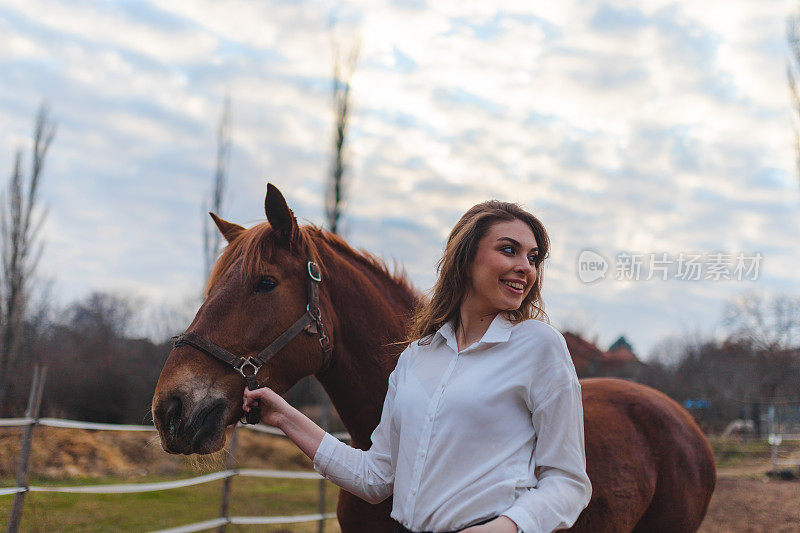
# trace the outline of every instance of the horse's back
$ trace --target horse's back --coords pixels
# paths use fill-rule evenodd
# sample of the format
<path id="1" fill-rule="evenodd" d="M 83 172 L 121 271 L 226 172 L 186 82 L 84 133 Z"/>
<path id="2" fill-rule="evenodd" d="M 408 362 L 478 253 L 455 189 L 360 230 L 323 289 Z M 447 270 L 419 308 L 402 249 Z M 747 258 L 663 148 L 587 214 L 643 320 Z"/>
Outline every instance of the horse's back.
<path id="1" fill-rule="evenodd" d="M 690 415 L 675 402 L 661 392 L 637 383 L 607 377 L 581 380 L 584 410 L 587 472 L 593 483 L 592 499 L 571 531 L 667 531 L 672 532 L 695 531 L 704 518 L 716 479 L 713 454 L 707 440 Z M 631 523 L 620 523 L 621 517 Z"/>

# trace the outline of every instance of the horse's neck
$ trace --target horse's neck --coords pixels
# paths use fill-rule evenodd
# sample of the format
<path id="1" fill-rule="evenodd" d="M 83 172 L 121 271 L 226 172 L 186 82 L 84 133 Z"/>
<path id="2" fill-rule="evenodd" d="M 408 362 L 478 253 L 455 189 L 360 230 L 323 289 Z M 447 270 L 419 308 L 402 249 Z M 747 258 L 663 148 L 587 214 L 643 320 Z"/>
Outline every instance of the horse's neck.
<path id="1" fill-rule="evenodd" d="M 353 439 L 353 445 L 362 448 L 370 447 L 369 437 L 379 421 L 388 383 L 388 377 L 393 369 L 402 346 L 394 343 L 402 340 L 414 298 L 410 290 L 398 287 L 381 273 L 376 273 L 353 258 L 329 250 L 322 259 L 326 269 L 325 296 L 332 308 L 332 336 L 334 344 L 334 361 L 330 368 L 318 374 L 317 378 L 323 386 Z"/>

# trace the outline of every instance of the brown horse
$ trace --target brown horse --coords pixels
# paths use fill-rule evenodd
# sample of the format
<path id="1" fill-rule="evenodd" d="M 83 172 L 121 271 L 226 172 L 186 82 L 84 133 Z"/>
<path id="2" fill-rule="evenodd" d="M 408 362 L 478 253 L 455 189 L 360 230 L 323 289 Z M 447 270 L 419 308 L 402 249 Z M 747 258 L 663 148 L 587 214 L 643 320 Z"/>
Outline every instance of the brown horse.
<path id="1" fill-rule="evenodd" d="M 389 274 L 383 263 L 368 254 L 354 251 L 341 238 L 309 225 L 300 228 L 279 190 L 269 185 L 265 204 L 268 222 L 249 229 L 213 217 L 228 244 L 214 268 L 206 289 L 207 297 L 187 331 L 195 333 L 236 355 L 255 355 L 305 313 L 307 299 L 307 260 L 317 261 L 322 270 L 319 308 L 333 349 L 331 358 L 324 357 L 317 335 L 300 333 L 261 369 L 257 377 L 281 395 L 302 377 L 313 373 L 326 390 L 352 437 L 352 446 L 369 449 L 370 436 L 379 421 L 389 375 L 395 365 L 410 314 L 419 297 L 402 277 Z M 614 379 L 582 380 L 588 474 L 594 486 L 591 501 L 571 530 L 597 532 L 660 531 L 673 533 L 695 531 L 703 520 L 715 483 L 715 467 L 710 445 L 687 412 L 660 392 L 638 384 Z M 152 408 L 164 449 L 171 453 L 211 453 L 225 445 L 225 428 L 241 419 L 244 379 L 232 368 L 186 343 L 172 350 L 159 377 Z M 342 532 L 391 532 L 391 499 L 373 506 L 342 490 L 337 507 Z"/>

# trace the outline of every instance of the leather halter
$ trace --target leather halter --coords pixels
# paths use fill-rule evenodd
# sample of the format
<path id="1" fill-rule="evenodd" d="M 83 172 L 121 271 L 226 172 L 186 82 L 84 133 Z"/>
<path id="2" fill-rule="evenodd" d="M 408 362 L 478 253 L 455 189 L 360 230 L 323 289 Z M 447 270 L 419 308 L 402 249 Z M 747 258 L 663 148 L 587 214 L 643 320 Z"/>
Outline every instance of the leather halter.
<path id="1" fill-rule="evenodd" d="M 319 290 L 318 286 L 321 281 L 321 273 L 317 263 L 308 260 L 307 264 L 308 282 L 308 301 L 305 312 L 300 318 L 260 352 L 256 355 L 247 357 L 238 356 L 211 342 L 194 332 L 186 332 L 173 338 L 173 347 L 177 348 L 184 345 L 189 345 L 212 357 L 216 358 L 234 369 L 245 379 L 249 390 L 255 390 L 263 386 L 267 379 L 259 385 L 256 376 L 261 367 L 271 359 L 303 330 L 310 335 L 320 334 L 319 342 L 323 353 L 323 368 L 327 367 L 330 362 L 332 351 L 330 340 L 325 332 L 319 307 Z M 260 406 L 257 399 L 255 406 L 246 414 L 247 424 L 257 424 L 260 420 Z"/>

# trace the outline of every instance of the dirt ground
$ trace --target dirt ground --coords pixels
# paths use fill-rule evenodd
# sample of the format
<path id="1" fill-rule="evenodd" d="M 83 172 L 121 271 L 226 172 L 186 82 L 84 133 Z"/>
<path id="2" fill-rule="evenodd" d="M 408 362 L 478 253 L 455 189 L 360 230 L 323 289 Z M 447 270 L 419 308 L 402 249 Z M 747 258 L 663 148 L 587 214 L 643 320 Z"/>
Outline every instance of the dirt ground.
<path id="1" fill-rule="evenodd" d="M 717 484 L 705 519 L 699 531 L 705 533 L 763 532 L 776 533 L 800 532 L 800 481 L 777 481 L 768 479 L 765 475 L 766 469 L 762 467 L 743 467 L 719 470 Z"/>

